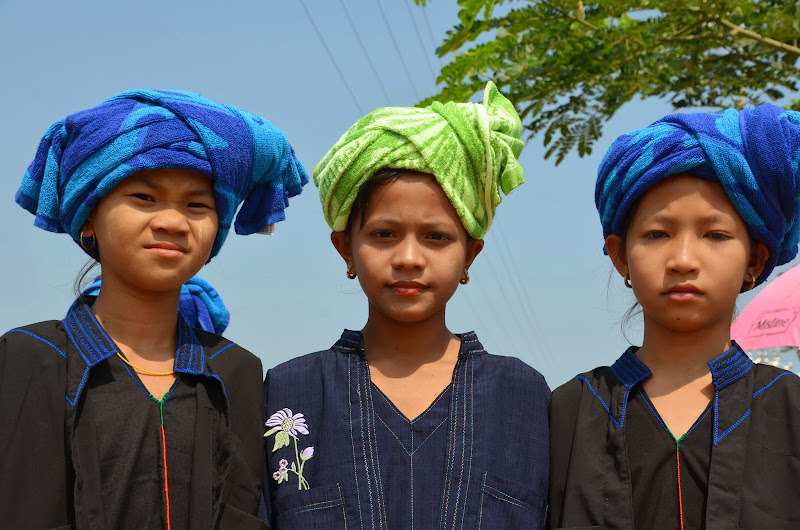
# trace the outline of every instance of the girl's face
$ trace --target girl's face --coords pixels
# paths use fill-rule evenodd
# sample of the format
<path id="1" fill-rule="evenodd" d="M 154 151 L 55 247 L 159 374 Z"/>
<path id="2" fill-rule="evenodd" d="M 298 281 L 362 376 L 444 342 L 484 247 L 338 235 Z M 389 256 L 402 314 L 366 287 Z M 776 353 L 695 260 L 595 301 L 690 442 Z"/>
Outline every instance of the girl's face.
<path id="1" fill-rule="evenodd" d="M 607 250 L 620 274 L 629 274 L 634 293 L 643 310 L 645 326 L 657 326 L 676 332 L 696 331 L 715 327 L 728 328 L 731 323 L 737 297 L 744 284 L 761 273 L 768 256 L 768 251 L 763 243 L 752 245 L 745 224 L 719 183 L 684 174 L 665 179 L 646 192 L 640 201 L 628 228 L 624 243 L 619 235 L 611 235 L 606 239 Z"/>
<path id="2" fill-rule="evenodd" d="M 87 220 L 84 232 L 85 237 L 95 236 L 100 257 L 104 286 L 117 282 L 142 290 L 161 291 L 177 289 L 199 271 L 209 258 L 216 235 L 218 221 L 212 182 L 207 176 L 190 170 L 143 170 L 123 180 L 98 202 Z"/>
<path id="3" fill-rule="evenodd" d="M 331 236 L 333 243 L 348 265 L 358 276 L 361 286 L 369 301 L 371 318 L 380 317 L 403 323 L 415 323 L 444 316 L 445 306 L 455 291 L 466 270 L 483 247 L 483 240 L 468 240 L 467 233 L 453 207 L 439 185 L 431 175 L 409 172 L 401 177 L 374 189 L 371 194 L 367 211 L 353 214 L 365 217 L 355 219 L 349 233 L 335 231 Z"/>

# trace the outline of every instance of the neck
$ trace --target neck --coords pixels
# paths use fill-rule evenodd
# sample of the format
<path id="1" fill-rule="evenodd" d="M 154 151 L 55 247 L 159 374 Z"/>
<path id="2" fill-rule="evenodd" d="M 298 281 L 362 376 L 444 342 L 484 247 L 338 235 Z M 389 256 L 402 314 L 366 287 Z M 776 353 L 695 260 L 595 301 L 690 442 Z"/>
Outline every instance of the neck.
<path id="1" fill-rule="evenodd" d="M 425 364 L 441 361 L 450 356 L 457 358 L 459 341 L 446 327 L 443 310 L 442 313 L 424 321 L 407 324 L 371 314 L 366 325 L 362 330 L 367 358 L 371 365 L 395 366 L 399 368 L 413 369 Z"/>
<path id="2" fill-rule="evenodd" d="M 722 324 L 710 329 L 706 329 L 685 333 L 668 330 L 655 326 L 648 326 L 645 320 L 645 331 L 643 343 L 637 355 L 648 367 L 654 376 L 686 381 L 690 381 L 710 373 L 708 362 L 731 347 L 731 343 L 729 325 Z"/>
<path id="3" fill-rule="evenodd" d="M 155 361 L 164 361 L 174 357 L 177 346 L 177 335 L 176 331 L 180 289 L 163 292 L 149 292 L 133 289 L 104 276 L 100 292 L 91 310 L 106 332 L 126 354 L 133 352 L 140 358 Z"/>

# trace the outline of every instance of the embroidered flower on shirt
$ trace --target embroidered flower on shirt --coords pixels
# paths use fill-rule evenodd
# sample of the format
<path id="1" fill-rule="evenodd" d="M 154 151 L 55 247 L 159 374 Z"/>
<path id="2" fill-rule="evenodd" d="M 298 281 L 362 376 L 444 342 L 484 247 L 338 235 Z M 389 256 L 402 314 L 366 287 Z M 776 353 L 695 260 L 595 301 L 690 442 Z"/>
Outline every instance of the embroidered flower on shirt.
<path id="1" fill-rule="evenodd" d="M 289 462 L 285 459 L 279 460 L 279 469 L 273 473 L 273 477 L 279 484 L 289 479 L 289 471 L 298 476 L 298 489 L 309 489 L 309 484 L 303 476 L 303 471 L 306 461 L 313 457 L 314 447 L 308 447 L 299 452 L 298 445 L 298 433 L 307 436 L 309 432 L 303 413 L 293 414 L 290 409 L 284 408 L 271 415 L 265 424 L 267 427 L 271 427 L 264 435 L 264 437 L 275 436 L 273 452 L 290 445 L 290 439 L 294 440 L 295 460 L 289 467 Z"/>

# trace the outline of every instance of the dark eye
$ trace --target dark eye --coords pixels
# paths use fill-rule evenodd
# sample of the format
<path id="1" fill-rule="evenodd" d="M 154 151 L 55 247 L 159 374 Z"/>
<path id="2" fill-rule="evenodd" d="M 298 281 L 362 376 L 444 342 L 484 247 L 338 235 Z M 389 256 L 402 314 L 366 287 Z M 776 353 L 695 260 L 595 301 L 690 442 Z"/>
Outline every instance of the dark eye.
<path id="1" fill-rule="evenodd" d="M 448 235 L 441 233 L 431 233 L 428 237 L 433 240 L 438 241 L 448 241 L 451 239 Z"/>
<path id="2" fill-rule="evenodd" d="M 657 230 L 653 230 L 648 232 L 647 232 L 644 237 L 650 239 L 660 239 L 668 237 L 668 234 L 665 232 Z"/>
<path id="3" fill-rule="evenodd" d="M 374 237 L 383 239 L 384 238 L 391 238 L 393 235 L 391 231 L 387 230 L 379 230 L 373 233 Z"/>
<path id="4" fill-rule="evenodd" d="M 214 207 L 209 204 L 200 202 L 192 202 L 188 204 L 188 207 L 194 209 L 213 209 Z"/>
<path id="5" fill-rule="evenodd" d="M 131 194 L 131 196 L 137 199 L 144 201 L 150 202 L 154 202 L 154 199 L 149 195 L 145 193 L 135 193 Z"/>
<path id="6" fill-rule="evenodd" d="M 718 232 L 712 232 L 708 234 L 707 234 L 706 238 L 707 237 L 714 240 L 722 241 L 729 240 L 730 236 L 724 233 Z"/>

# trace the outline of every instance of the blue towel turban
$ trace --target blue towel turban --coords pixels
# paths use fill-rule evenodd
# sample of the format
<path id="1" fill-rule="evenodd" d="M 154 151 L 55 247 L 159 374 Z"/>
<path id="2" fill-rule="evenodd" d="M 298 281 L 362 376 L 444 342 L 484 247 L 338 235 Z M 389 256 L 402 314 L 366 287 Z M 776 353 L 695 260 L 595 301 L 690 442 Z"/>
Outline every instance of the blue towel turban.
<path id="1" fill-rule="evenodd" d="M 221 297 L 213 287 L 206 281 L 199 277 L 195 276 L 185 283 L 181 288 L 179 303 L 179 311 L 190 326 L 194 328 L 221 335 L 227 327 L 230 321 L 230 314 Z M 100 293 L 101 277 L 97 277 L 82 294 L 85 295 L 96 296 Z"/>
<path id="2" fill-rule="evenodd" d="M 213 180 L 219 225 L 211 256 L 218 253 L 229 231 L 238 207 L 242 205 L 235 222 L 235 232 L 244 235 L 270 229 L 272 224 L 285 219 L 284 209 L 288 206 L 288 198 L 299 194 L 308 180 L 306 172 L 283 133 L 264 119 L 228 105 L 222 105 L 193 93 L 178 91 L 133 90 L 116 95 L 96 107 L 75 113 L 53 124 L 45 134 L 16 194 L 16 202 L 36 216 L 34 225 L 52 232 L 67 232 L 77 243 L 82 226 L 96 203 L 124 178 L 144 169 L 185 169 L 205 174 Z"/>
<path id="3" fill-rule="evenodd" d="M 668 176 L 688 172 L 704 179 L 719 181 L 748 228 L 751 238 L 764 243 L 770 251 L 769 261 L 756 283 L 764 282 L 776 265 L 788 263 L 796 256 L 800 226 L 798 219 L 800 200 L 800 112 L 787 111 L 770 103 L 739 111 L 731 109 L 718 113 L 671 114 L 646 127 L 621 136 L 611 146 L 600 166 L 595 191 L 595 201 L 601 220 L 604 236 L 622 233 L 626 217 L 639 198 L 655 184 Z"/>

